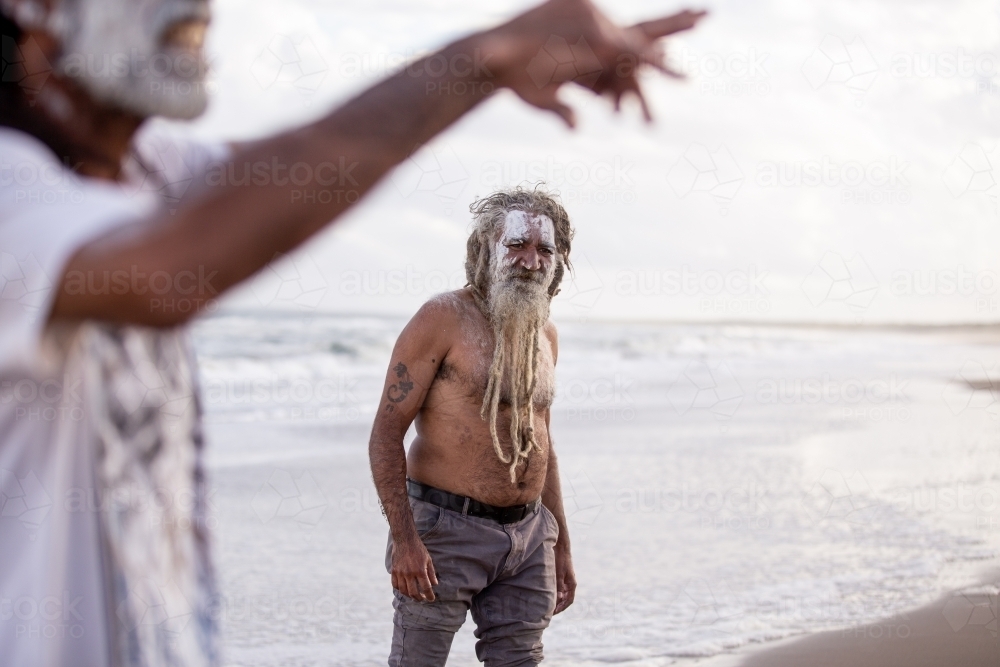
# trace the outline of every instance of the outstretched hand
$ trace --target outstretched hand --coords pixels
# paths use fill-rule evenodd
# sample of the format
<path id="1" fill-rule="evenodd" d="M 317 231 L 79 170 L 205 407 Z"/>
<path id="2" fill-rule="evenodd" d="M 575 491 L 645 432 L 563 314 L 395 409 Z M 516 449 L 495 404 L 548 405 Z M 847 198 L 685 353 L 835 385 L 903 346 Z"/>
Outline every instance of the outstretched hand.
<path id="1" fill-rule="evenodd" d="M 557 113 L 571 128 L 576 124 L 574 110 L 558 99 L 557 92 L 564 83 L 573 82 L 612 98 L 617 111 L 624 96 L 629 93 L 637 97 L 648 122 L 652 117 L 638 81 L 638 73 L 642 66 L 649 65 L 670 76 L 682 77 L 666 65 L 664 52 L 657 39 L 694 27 L 707 12 L 685 10 L 673 15 L 627 27 L 617 26 L 588 0 L 551 0 L 546 3 L 483 35 L 485 48 L 499 64 L 497 75 L 499 84 L 511 89 L 531 105 Z"/>

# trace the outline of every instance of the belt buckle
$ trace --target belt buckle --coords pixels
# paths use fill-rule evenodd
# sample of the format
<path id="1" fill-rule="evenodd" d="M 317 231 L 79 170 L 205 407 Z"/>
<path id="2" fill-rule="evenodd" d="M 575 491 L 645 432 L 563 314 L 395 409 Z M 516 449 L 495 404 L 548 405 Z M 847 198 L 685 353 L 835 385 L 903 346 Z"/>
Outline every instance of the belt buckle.
<path id="1" fill-rule="evenodd" d="M 505 507 L 500 510 L 500 524 L 507 524 L 514 523 L 523 519 L 523 508 L 517 509 L 510 507 Z M 516 515 L 520 514 L 520 516 Z"/>

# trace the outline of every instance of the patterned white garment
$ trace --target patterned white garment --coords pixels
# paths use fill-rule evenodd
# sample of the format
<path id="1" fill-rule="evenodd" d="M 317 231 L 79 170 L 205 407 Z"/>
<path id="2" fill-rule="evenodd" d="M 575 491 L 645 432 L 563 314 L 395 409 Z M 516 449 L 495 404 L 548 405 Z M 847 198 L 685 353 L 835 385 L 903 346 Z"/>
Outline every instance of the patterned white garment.
<path id="1" fill-rule="evenodd" d="M 117 228 L 138 223 L 183 198 L 186 189 L 222 151 L 162 139 L 153 141 L 126 167 L 133 178 L 127 187 L 72 176 L 40 142 L 21 132 L 0 127 L 0 665 L 7 667 L 54 667 L 64 665 L 131 667 L 199 667 L 219 664 L 213 606 L 217 598 L 209 551 L 207 492 L 194 360 L 184 331 L 93 323 L 47 325 L 45 319 L 67 259 L 82 245 Z"/>
<path id="2" fill-rule="evenodd" d="M 93 399 L 96 433 L 95 474 L 101 505 L 111 601 L 116 620 L 111 642 L 120 664 L 147 667 L 203 667 L 214 663 L 216 634 L 211 609 L 216 594 L 208 554 L 205 478 L 200 459 L 202 444 L 193 362 L 183 334 L 140 329 L 88 326 L 81 333 L 80 348 L 86 396 Z"/>

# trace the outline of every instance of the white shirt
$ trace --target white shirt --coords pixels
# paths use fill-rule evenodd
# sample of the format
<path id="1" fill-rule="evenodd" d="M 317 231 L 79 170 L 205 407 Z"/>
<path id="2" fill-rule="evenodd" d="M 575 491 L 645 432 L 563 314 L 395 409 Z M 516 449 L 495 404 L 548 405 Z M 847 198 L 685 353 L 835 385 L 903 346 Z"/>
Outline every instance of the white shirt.
<path id="1" fill-rule="evenodd" d="M 192 181 L 225 152 L 156 137 L 140 141 L 128 167 L 136 175 L 127 186 L 74 176 L 41 142 L 22 132 L 0 127 L 0 663 L 3 667 L 212 665 L 216 662 L 215 629 L 210 608 L 215 592 L 208 552 L 198 404 L 193 361 L 184 331 L 111 326 L 94 322 L 46 326 L 46 319 L 69 257 L 89 241 L 125 225 L 136 224 L 182 199 Z M 109 275 L 77 276 L 83 289 L 103 290 L 130 283 L 129 290 L 146 288 L 149 279 L 135 276 L 108 284 Z"/>

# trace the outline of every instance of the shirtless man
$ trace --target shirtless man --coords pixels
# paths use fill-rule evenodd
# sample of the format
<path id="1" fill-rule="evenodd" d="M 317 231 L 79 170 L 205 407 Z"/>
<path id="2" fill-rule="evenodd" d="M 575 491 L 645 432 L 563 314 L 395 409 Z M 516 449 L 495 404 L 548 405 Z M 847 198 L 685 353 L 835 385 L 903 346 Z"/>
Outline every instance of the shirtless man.
<path id="1" fill-rule="evenodd" d="M 549 304 L 568 266 L 573 231 L 564 207 L 541 189 L 500 191 L 472 205 L 476 225 L 468 241 L 465 288 L 433 298 L 419 310 L 401 334 L 392 353 L 383 396 L 370 441 L 371 470 L 391 530 L 386 559 L 394 590 L 394 633 L 389 665 L 426 667 L 445 664 L 453 638 L 470 608 L 477 627 L 477 657 L 489 666 L 534 665 L 542 660 L 541 636 L 552 616 L 572 604 L 576 585 L 549 422 L 558 349 L 556 327 L 548 320 Z M 417 436 L 405 454 L 404 436 L 415 418 Z"/>

